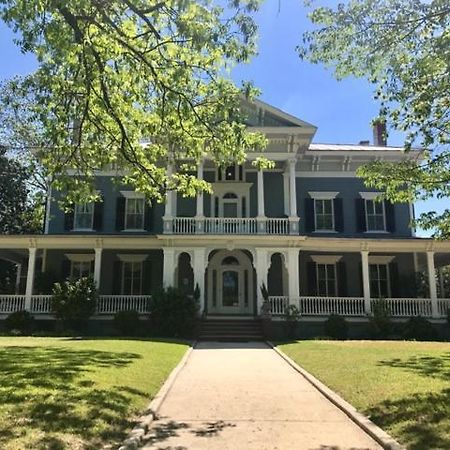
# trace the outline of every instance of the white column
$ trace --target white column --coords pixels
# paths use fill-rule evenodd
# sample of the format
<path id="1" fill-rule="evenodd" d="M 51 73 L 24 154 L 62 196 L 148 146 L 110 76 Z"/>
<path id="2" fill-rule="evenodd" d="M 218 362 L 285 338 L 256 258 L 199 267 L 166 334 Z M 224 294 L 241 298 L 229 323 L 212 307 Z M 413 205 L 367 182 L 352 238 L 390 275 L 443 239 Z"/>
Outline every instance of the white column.
<path id="1" fill-rule="evenodd" d="M 427 266 L 428 272 L 429 290 L 431 302 L 432 312 L 432 317 L 435 318 L 439 317 L 438 303 L 437 296 L 437 290 L 436 283 L 435 274 L 434 251 L 427 251 Z"/>
<path id="2" fill-rule="evenodd" d="M 163 230 L 165 233 L 169 233 L 172 231 L 173 211 L 173 193 L 170 189 L 166 191 L 166 196 L 165 213 L 163 219 Z M 166 171 L 167 178 L 170 179 L 173 173 L 173 165 L 170 163 L 168 163 Z"/>
<path id="3" fill-rule="evenodd" d="M 289 173 L 290 195 L 290 217 L 297 218 L 297 206 L 296 183 L 296 160 L 292 159 L 289 162 Z"/>
<path id="4" fill-rule="evenodd" d="M 261 292 L 261 286 L 264 284 L 268 289 L 268 274 L 269 262 L 268 253 L 266 249 L 256 249 L 256 256 L 255 265 L 256 277 L 257 299 L 257 313 L 259 316 L 263 302 L 263 298 Z"/>
<path id="5" fill-rule="evenodd" d="M 370 315 L 371 311 L 371 296 L 370 289 L 369 266 L 369 251 L 361 251 L 362 268 L 363 282 L 364 307 L 365 313 Z"/>
<path id="6" fill-rule="evenodd" d="M 163 248 L 163 259 L 164 257 L 163 264 L 163 285 L 165 288 L 174 286 L 175 278 L 176 261 L 175 260 L 175 250 L 172 248 Z"/>
<path id="7" fill-rule="evenodd" d="M 195 219 L 196 223 L 196 233 L 204 233 L 204 196 L 203 191 L 197 194 L 196 203 L 196 215 Z M 203 180 L 203 174 L 204 164 L 203 160 L 200 160 L 197 169 L 197 180 Z"/>
<path id="8" fill-rule="evenodd" d="M 257 176 L 258 202 L 258 217 L 261 218 L 265 218 L 264 194 L 264 174 L 262 169 L 259 169 L 258 172 Z"/>
<path id="9" fill-rule="evenodd" d="M 18 263 L 16 266 L 16 278 L 15 289 L 15 293 L 18 294 L 20 293 L 20 287 L 22 268 L 22 264 Z"/>
<path id="10" fill-rule="evenodd" d="M 102 252 L 102 248 L 95 248 L 94 251 L 95 251 L 94 268 L 94 281 L 98 290 L 100 288 L 101 274 L 101 268 Z"/>
<path id="11" fill-rule="evenodd" d="M 288 293 L 290 300 L 290 304 L 296 304 L 296 298 L 299 297 L 299 250 L 295 248 L 289 248 L 287 251 L 287 259 L 288 283 Z"/>
<path id="12" fill-rule="evenodd" d="M 30 247 L 29 250 L 28 266 L 27 275 L 26 287 L 25 296 L 25 310 L 30 311 L 31 307 L 31 300 L 33 292 L 34 280 L 35 269 L 36 255 L 37 249 L 34 247 Z"/>
<path id="13" fill-rule="evenodd" d="M 201 248 L 197 249 L 194 249 L 193 256 L 193 263 L 194 285 L 194 289 L 197 284 L 200 291 L 200 296 L 199 300 L 200 306 L 199 312 L 201 316 L 205 309 L 205 297 L 206 299 L 205 290 L 205 280 L 206 258 L 206 252 L 205 248 Z"/>

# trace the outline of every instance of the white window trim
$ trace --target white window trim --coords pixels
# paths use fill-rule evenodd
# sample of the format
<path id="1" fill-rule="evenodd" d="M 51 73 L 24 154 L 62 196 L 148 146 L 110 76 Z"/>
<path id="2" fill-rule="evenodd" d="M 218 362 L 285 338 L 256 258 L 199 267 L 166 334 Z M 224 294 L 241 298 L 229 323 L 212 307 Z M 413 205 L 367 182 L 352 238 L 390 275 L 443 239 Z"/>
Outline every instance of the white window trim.
<path id="1" fill-rule="evenodd" d="M 336 198 L 339 193 L 340 192 L 329 192 L 315 191 L 311 191 L 313 192 L 308 192 L 311 198 L 319 200 L 331 200 Z"/>
<path id="2" fill-rule="evenodd" d="M 145 198 L 145 197 L 143 193 L 130 190 L 126 191 L 120 191 L 121 195 L 126 198 Z"/>
<path id="3" fill-rule="evenodd" d="M 377 200 L 373 199 L 364 199 L 365 218 L 366 224 L 366 229 L 365 233 L 389 233 L 386 228 L 386 215 L 385 204 L 384 199 L 382 202 L 381 200 L 383 215 L 383 229 L 379 230 L 369 230 L 368 227 L 368 214 L 367 201 L 371 201 L 375 202 Z"/>
<path id="4" fill-rule="evenodd" d="M 391 281 L 390 272 L 388 264 L 384 263 L 377 263 L 375 262 L 373 263 L 369 261 L 369 266 L 371 265 L 375 265 L 379 266 L 383 265 L 386 266 L 387 284 L 387 298 L 389 298 L 392 296 L 391 285 Z M 368 281 L 371 283 L 372 282 L 372 278 Z M 375 298 L 380 298 L 378 297 L 372 297 Z M 378 280 L 378 285 L 379 283 L 379 278 Z"/>
<path id="5" fill-rule="evenodd" d="M 385 193 L 381 192 L 375 192 L 371 191 L 373 192 L 359 192 L 360 196 L 365 200 L 375 200 L 377 199 Z"/>
<path id="6" fill-rule="evenodd" d="M 143 260 L 126 260 L 128 261 L 122 261 L 125 263 L 129 263 L 134 264 L 136 263 L 140 265 L 140 269 L 139 290 L 139 294 L 125 294 L 124 292 L 125 270 L 125 266 L 126 265 L 122 264 L 121 271 L 121 295 L 142 295 L 143 281 Z"/>
<path id="7" fill-rule="evenodd" d="M 242 208 L 243 198 L 245 198 L 246 209 L 246 217 L 250 217 L 250 189 L 253 183 L 237 182 L 228 181 L 226 182 L 222 182 L 212 183 L 213 195 L 211 195 L 211 201 L 210 205 L 211 217 L 215 217 L 215 199 L 218 198 L 219 206 L 219 218 L 223 217 L 223 205 L 224 201 L 231 200 L 233 199 L 222 199 L 226 193 L 234 193 L 238 198 L 238 218 L 242 218 Z"/>
<path id="8" fill-rule="evenodd" d="M 319 265 L 332 265 L 334 269 L 334 282 L 335 296 L 338 296 L 337 273 L 336 263 L 329 263 L 331 262 L 325 263 L 321 263 L 323 262 L 317 263 L 316 261 L 316 267 L 315 265 L 316 273 L 316 291 L 318 296 L 322 296 L 319 292 Z M 327 272 L 325 269 L 327 290 L 328 292 L 328 279 Z M 325 297 L 332 297 L 327 291 Z"/>
<path id="9" fill-rule="evenodd" d="M 375 264 L 386 265 L 390 263 L 394 260 L 395 256 L 389 255 L 369 255 L 369 264 Z"/>
<path id="10" fill-rule="evenodd" d="M 148 254 L 117 254 L 118 259 L 123 262 L 142 262 L 146 260 L 148 256 Z"/>
<path id="11" fill-rule="evenodd" d="M 144 201 L 142 216 L 142 222 L 144 226 L 145 224 L 145 198 L 144 194 L 139 192 L 133 191 L 120 191 L 120 192 L 125 198 L 124 222 L 124 229 L 121 231 L 128 232 L 140 232 L 145 231 L 145 227 L 139 228 L 127 228 L 127 205 L 128 199 L 143 199 Z"/>
<path id="12" fill-rule="evenodd" d="M 69 253 L 64 256 L 72 262 L 87 262 L 94 261 L 96 255 L 92 254 L 79 254 Z"/>
<path id="13" fill-rule="evenodd" d="M 314 232 L 317 233 L 336 233 L 335 224 L 335 218 L 334 203 L 331 198 L 313 198 L 314 202 Z M 316 202 L 316 201 L 317 200 L 331 200 L 331 207 L 332 213 L 331 211 L 332 221 L 332 228 L 330 229 L 318 229 L 317 226 Z"/>
<path id="14" fill-rule="evenodd" d="M 343 256 L 341 255 L 311 255 L 311 259 L 317 264 L 335 264 L 341 260 Z"/>
<path id="15" fill-rule="evenodd" d="M 85 202 L 84 204 L 92 203 L 93 204 L 92 208 L 91 217 L 91 223 L 90 227 L 85 228 L 83 227 L 75 227 L 75 225 L 77 222 L 77 210 L 76 206 L 83 203 L 78 203 L 74 208 L 74 227 L 72 231 L 93 231 L 94 218 L 95 208 L 95 202 Z"/>

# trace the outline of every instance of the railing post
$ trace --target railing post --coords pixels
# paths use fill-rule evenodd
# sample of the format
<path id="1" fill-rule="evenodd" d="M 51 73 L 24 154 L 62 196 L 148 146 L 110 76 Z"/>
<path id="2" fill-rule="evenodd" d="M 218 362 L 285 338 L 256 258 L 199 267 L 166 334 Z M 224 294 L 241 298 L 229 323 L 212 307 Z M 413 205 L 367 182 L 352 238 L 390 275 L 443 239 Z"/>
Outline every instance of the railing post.
<path id="1" fill-rule="evenodd" d="M 366 314 L 371 314 L 371 298 L 370 287 L 369 268 L 369 264 L 368 260 L 369 252 L 365 250 L 361 251 L 362 267 L 363 282 L 364 304 L 364 310 Z"/>
<path id="2" fill-rule="evenodd" d="M 427 266 L 428 272 L 429 290 L 431 302 L 432 316 L 434 318 L 439 318 L 439 312 L 437 296 L 437 290 L 436 283 L 435 274 L 434 251 L 427 251 Z"/>
<path id="3" fill-rule="evenodd" d="M 27 275 L 26 287 L 25 296 L 25 310 L 30 311 L 31 309 L 31 301 L 33 292 L 34 282 L 35 269 L 36 255 L 37 250 L 35 247 L 31 247 L 27 250 L 29 250 L 28 266 Z"/>

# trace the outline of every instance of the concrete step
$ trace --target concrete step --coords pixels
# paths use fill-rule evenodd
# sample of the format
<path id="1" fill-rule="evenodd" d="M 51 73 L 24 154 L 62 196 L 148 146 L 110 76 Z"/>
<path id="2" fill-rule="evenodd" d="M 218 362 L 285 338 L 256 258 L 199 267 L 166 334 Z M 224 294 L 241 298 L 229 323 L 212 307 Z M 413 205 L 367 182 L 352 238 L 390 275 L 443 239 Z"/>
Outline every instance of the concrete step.
<path id="1" fill-rule="evenodd" d="M 199 335 L 199 340 L 228 341 L 244 341 L 263 340 L 261 325 L 259 321 L 251 319 L 205 319 L 202 323 Z"/>

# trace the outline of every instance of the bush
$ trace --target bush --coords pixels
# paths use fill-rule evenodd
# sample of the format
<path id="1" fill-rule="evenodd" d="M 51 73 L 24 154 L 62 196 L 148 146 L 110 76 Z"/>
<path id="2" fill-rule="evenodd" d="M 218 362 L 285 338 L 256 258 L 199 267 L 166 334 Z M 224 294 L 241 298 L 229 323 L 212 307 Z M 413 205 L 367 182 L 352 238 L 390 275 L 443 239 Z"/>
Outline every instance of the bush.
<path id="1" fill-rule="evenodd" d="M 7 316 L 5 320 L 5 328 L 11 333 L 16 335 L 25 334 L 29 334 L 32 332 L 34 321 L 34 317 L 28 312 L 24 310 L 14 312 Z"/>
<path id="2" fill-rule="evenodd" d="M 290 305 L 286 307 L 284 315 L 285 325 L 286 332 L 287 338 L 295 338 L 296 331 L 297 329 L 297 325 L 300 319 L 301 315 L 299 309 L 294 305 Z"/>
<path id="3" fill-rule="evenodd" d="M 190 296 L 174 288 L 171 287 L 161 290 L 153 295 L 150 304 L 150 319 L 152 334 L 164 337 L 192 337 L 197 320 L 197 315 L 199 307 L 197 296 Z"/>
<path id="4" fill-rule="evenodd" d="M 369 320 L 369 334 L 371 338 L 376 339 L 381 339 L 388 338 L 392 334 L 393 330 L 393 325 L 391 319 L 391 312 L 389 307 L 385 299 L 381 298 L 372 303 L 372 314 Z"/>
<path id="5" fill-rule="evenodd" d="M 325 334 L 330 337 L 334 339 L 338 339 L 343 340 L 347 339 L 348 333 L 348 325 L 345 319 L 341 316 L 332 313 L 324 323 Z"/>
<path id="6" fill-rule="evenodd" d="M 135 310 L 123 310 L 115 313 L 114 319 L 114 325 L 118 332 L 123 336 L 131 336 L 135 335 L 139 332 L 140 324 L 139 313 Z"/>
<path id="7" fill-rule="evenodd" d="M 53 289 L 52 302 L 52 310 L 56 317 L 62 320 L 64 327 L 78 331 L 81 331 L 85 326 L 88 319 L 95 313 L 97 302 L 97 292 L 95 283 L 91 277 L 85 277 L 72 281 L 72 280 L 56 283 Z"/>
<path id="8" fill-rule="evenodd" d="M 437 331 L 433 325 L 427 320 L 423 317 L 419 316 L 415 316 L 410 318 L 403 328 L 403 337 L 406 339 L 412 339 L 422 341 L 430 341 L 437 340 L 439 336 Z"/>

